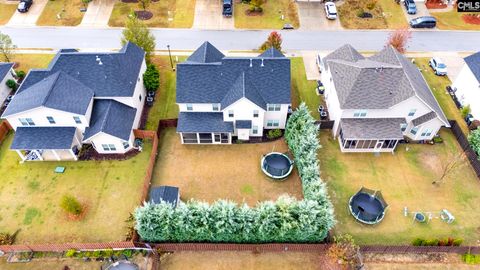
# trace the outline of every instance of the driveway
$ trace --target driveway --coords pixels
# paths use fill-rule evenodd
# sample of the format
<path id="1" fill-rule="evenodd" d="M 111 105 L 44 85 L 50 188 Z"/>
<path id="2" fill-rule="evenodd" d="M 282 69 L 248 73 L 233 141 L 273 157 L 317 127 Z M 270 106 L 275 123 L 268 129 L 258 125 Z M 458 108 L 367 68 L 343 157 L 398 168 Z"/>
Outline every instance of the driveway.
<path id="1" fill-rule="evenodd" d="M 454 52 L 436 52 L 432 54 L 436 57 L 439 57 L 446 65 L 447 66 L 448 76 L 453 83 L 458 76 L 462 68 L 465 63 L 463 59 L 466 55 L 464 55 Z"/>
<path id="2" fill-rule="evenodd" d="M 307 80 L 320 80 L 320 75 L 316 61 L 317 56 L 319 52 L 317 51 L 303 51 L 301 54 L 303 59 Z"/>
<path id="3" fill-rule="evenodd" d="M 300 30 L 339 30 L 343 29 L 341 26 L 339 19 L 333 20 L 327 20 L 324 8 L 324 4 L 319 2 L 297 2 L 300 22 Z"/>
<path id="4" fill-rule="evenodd" d="M 14 14 L 11 18 L 7 25 L 10 26 L 35 26 L 37 21 L 48 1 L 49 0 L 35 0 L 27 13 L 21 13 L 17 11 L 16 10 Z"/>
<path id="5" fill-rule="evenodd" d="M 233 16 L 228 18 L 224 17 L 222 14 L 222 1 L 218 0 L 196 0 L 195 14 L 193 28 L 202 29 L 212 29 L 216 30 L 229 29 L 234 29 L 234 21 Z"/>
<path id="6" fill-rule="evenodd" d="M 430 14 L 424 2 L 415 2 L 417 11 L 417 13 L 412 15 L 408 14 L 404 5 L 403 0 L 400 4 L 404 14 L 406 17 L 408 23 L 411 19 L 412 19 L 423 16 L 430 16 Z"/>
<path id="7" fill-rule="evenodd" d="M 113 10 L 114 5 L 116 0 L 96 0 L 89 3 L 88 8 L 84 16 L 80 26 L 91 27 L 107 27 L 110 16 Z"/>

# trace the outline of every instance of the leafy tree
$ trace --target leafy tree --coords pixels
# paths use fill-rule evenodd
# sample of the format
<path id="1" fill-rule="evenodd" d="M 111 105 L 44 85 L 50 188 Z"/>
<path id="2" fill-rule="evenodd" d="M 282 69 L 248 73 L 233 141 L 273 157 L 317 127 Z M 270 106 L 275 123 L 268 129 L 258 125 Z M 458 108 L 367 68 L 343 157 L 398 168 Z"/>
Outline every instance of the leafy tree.
<path id="1" fill-rule="evenodd" d="M 390 45 L 394 47 L 398 52 L 402 53 L 402 54 L 406 52 L 407 46 L 408 41 L 411 39 L 411 33 L 412 32 L 405 28 L 403 29 L 398 29 L 391 33 L 387 41 L 387 46 Z"/>
<path id="2" fill-rule="evenodd" d="M 144 10 L 142 11 L 146 11 L 150 5 L 151 4 L 151 0 L 138 0 L 139 6 Z"/>
<path id="3" fill-rule="evenodd" d="M 17 47 L 18 46 L 14 45 L 9 35 L 5 34 L 4 34 L 0 32 L 0 55 L 2 60 L 0 61 L 5 62 L 12 62 L 14 56 L 14 52 L 13 52 Z"/>
<path id="4" fill-rule="evenodd" d="M 68 213 L 73 215 L 78 216 L 82 213 L 83 209 L 82 205 L 79 202 L 76 198 L 70 195 L 64 195 L 62 198 L 61 203 L 60 205 L 62 209 Z"/>
<path id="5" fill-rule="evenodd" d="M 130 16 L 126 23 L 126 28 L 122 31 L 123 36 L 121 40 L 122 47 L 128 42 L 131 42 L 142 48 L 145 52 L 147 61 L 149 61 L 151 55 L 155 49 L 155 38 L 148 28 L 147 28 L 145 24 L 136 18 L 136 16 Z"/>
<path id="6" fill-rule="evenodd" d="M 8 86 L 11 90 L 15 91 L 17 88 L 17 84 L 14 80 L 10 79 L 6 81 L 7 88 Z"/>
<path id="7" fill-rule="evenodd" d="M 281 34 L 280 34 L 276 31 L 274 31 L 270 33 L 266 41 L 261 45 L 260 50 L 262 52 L 272 47 L 280 51 L 282 50 L 282 39 Z"/>
<path id="8" fill-rule="evenodd" d="M 17 76 L 20 80 L 24 80 L 23 79 L 26 75 L 25 71 L 19 70 L 21 71 L 17 71 L 15 72 Z"/>
<path id="9" fill-rule="evenodd" d="M 465 105 L 467 106 L 463 106 L 460 111 L 461 113 L 462 118 L 466 118 L 468 114 L 472 113 L 471 112 L 471 108 L 470 105 Z"/>
<path id="10" fill-rule="evenodd" d="M 147 67 L 146 71 L 143 75 L 143 82 L 145 87 L 147 91 L 156 91 L 159 87 L 160 85 L 159 72 L 157 68 L 154 64 L 148 64 Z"/>
<path id="11" fill-rule="evenodd" d="M 354 240 L 351 235 L 345 234 L 346 235 L 341 235 L 334 238 L 334 242 L 327 251 L 327 255 L 333 262 L 348 268 L 349 269 L 361 269 L 356 266 L 361 266 L 362 264 L 359 251 L 359 246 L 355 244 Z"/>
<path id="12" fill-rule="evenodd" d="M 468 140 L 472 149 L 478 154 L 476 155 L 480 155 L 480 127 L 472 131 L 468 137 Z"/>

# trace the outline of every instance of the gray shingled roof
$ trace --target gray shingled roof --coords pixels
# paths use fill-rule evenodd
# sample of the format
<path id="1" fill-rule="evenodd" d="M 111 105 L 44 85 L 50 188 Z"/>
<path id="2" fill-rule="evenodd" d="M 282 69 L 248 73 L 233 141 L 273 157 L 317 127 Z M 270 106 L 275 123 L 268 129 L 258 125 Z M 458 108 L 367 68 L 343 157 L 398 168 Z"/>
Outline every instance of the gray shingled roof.
<path id="1" fill-rule="evenodd" d="M 189 62 L 202 63 L 212 63 L 221 62 L 224 57 L 225 57 L 223 53 L 222 53 L 215 47 L 210 43 L 208 42 L 209 41 L 205 42 L 187 58 L 188 63 Z"/>
<path id="2" fill-rule="evenodd" d="M 236 120 L 235 123 L 235 127 L 238 129 L 248 129 L 252 128 L 252 121 L 250 120 Z"/>
<path id="3" fill-rule="evenodd" d="M 243 72 L 235 81 L 221 102 L 222 109 L 224 109 L 238 100 L 244 97 L 251 101 L 258 106 L 266 110 L 266 103 L 263 99 L 253 81 L 253 80 L 246 78 L 252 75 L 247 75 Z"/>
<path id="4" fill-rule="evenodd" d="M 340 103 L 340 107 L 344 109 L 386 109 L 396 104 L 413 96 L 416 96 L 432 109 L 446 126 L 450 126 L 443 112 L 417 67 L 413 64 L 405 57 L 399 53 L 391 46 L 386 46 L 383 50 L 368 58 L 363 57 L 349 45 L 345 45 L 330 54 L 323 59 L 324 62 L 330 69 Z"/>
<path id="5" fill-rule="evenodd" d="M 14 64 L 12 63 L 10 63 L 0 62 L 0 81 L 2 81 L 8 73 L 9 73 L 12 68 Z"/>
<path id="6" fill-rule="evenodd" d="M 176 206 L 178 202 L 179 194 L 179 189 L 178 187 L 168 186 L 161 186 L 159 187 L 154 187 L 150 190 L 149 199 L 150 203 L 159 204 L 161 200 L 162 201 L 172 204 L 174 206 Z"/>
<path id="7" fill-rule="evenodd" d="M 22 92 L 51 74 L 61 71 L 71 76 L 94 91 L 96 97 L 130 97 L 133 95 L 142 64 L 144 57 L 144 51 L 133 43 L 127 43 L 119 52 L 105 53 L 92 53 L 72 52 L 68 50 L 65 52 L 59 52 L 52 61 L 47 69 L 37 70 L 31 70 L 18 90 L 18 93 Z"/>
<path id="8" fill-rule="evenodd" d="M 219 112 L 218 113 L 202 112 L 180 112 L 178 119 L 177 132 L 194 132 L 192 133 L 201 132 L 234 132 L 233 122 L 223 122 L 223 113 Z"/>
<path id="9" fill-rule="evenodd" d="M 261 54 L 260 53 L 259 57 L 266 58 L 284 57 L 285 57 L 281 52 L 276 49 L 272 47 L 269 48 Z"/>
<path id="10" fill-rule="evenodd" d="M 412 120 L 412 124 L 415 126 L 418 126 L 435 118 L 436 118 L 436 113 L 432 111 L 430 112 L 425 114 Z"/>
<path id="11" fill-rule="evenodd" d="M 478 52 L 476 53 L 464 58 L 464 60 L 478 81 L 480 82 L 480 52 Z"/>
<path id="12" fill-rule="evenodd" d="M 62 72 L 57 72 L 45 78 L 21 92 L 16 94 L 2 116 L 4 117 L 40 107 L 45 107 L 82 115 L 86 113 L 94 94 L 93 90 L 92 90 L 72 77 Z"/>
<path id="13" fill-rule="evenodd" d="M 127 141 L 129 140 L 136 114 L 136 109 L 113 100 L 105 100 L 99 99 L 94 101 L 93 109 L 89 127 L 85 130 L 84 141 L 101 132 L 102 132 L 121 139 Z"/>
<path id="14" fill-rule="evenodd" d="M 291 89 L 290 75 L 290 60 L 284 57 L 266 58 L 259 57 L 245 58 L 223 57 L 220 62 L 210 63 L 201 63 L 189 61 L 184 62 L 177 65 L 177 88 L 176 103 L 221 103 L 232 89 L 234 84 L 238 82 L 239 75 L 245 74 L 245 86 L 254 86 L 258 93 L 265 103 L 287 104 L 291 103 L 290 93 Z"/>
<path id="15" fill-rule="evenodd" d="M 76 131 L 76 127 L 18 127 L 17 129 L 12 143 L 10 149 L 15 150 L 58 150 L 71 149 Z"/>
<path id="16" fill-rule="evenodd" d="M 403 139 L 403 136 L 400 125 L 406 122 L 405 118 L 342 118 L 340 124 L 344 139 L 372 139 L 376 140 L 387 139 Z"/>

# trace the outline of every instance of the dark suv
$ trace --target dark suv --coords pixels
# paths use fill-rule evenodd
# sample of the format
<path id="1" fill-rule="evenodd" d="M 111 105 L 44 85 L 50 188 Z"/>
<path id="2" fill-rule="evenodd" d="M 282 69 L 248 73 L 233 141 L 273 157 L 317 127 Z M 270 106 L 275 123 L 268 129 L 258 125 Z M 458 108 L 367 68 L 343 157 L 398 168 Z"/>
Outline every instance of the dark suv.
<path id="1" fill-rule="evenodd" d="M 430 16 L 423 16 L 411 20 L 410 22 L 410 26 L 413 28 L 434 28 L 436 25 L 436 20 L 434 17 Z"/>
<path id="2" fill-rule="evenodd" d="M 415 2 L 413 1 L 415 0 L 404 0 L 404 5 L 408 14 L 416 14 L 417 11 Z"/>
<path id="3" fill-rule="evenodd" d="M 232 0 L 223 0 L 223 10 L 222 12 L 223 16 L 230 17 L 233 15 L 233 4 Z"/>
<path id="4" fill-rule="evenodd" d="M 26 13 L 32 5 L 33 4 L 33 0 L 21 0 L 19 4 L 18 5 L 17 10 L 22 13 Z"/>

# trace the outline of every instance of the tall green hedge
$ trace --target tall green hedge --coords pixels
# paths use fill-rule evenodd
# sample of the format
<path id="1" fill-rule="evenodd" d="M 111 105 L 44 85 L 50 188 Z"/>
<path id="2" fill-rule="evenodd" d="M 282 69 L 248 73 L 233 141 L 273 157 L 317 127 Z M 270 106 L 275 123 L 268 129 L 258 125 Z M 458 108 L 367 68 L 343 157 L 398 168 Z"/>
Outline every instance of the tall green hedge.
<path id="1" fill-rule="evenodd" d="M 321 181 L 316 152 L 319 147 L 314 119 L 310 115 L 306 106 L 303 104 L 293 113 L 288 122 L 286 130 L 286 140 L 294 156 L 302 181 L 305 200 L 300 201 L 288 196 L 281 196 L 275 201 L 267 201 L 258 203 L 254 208 L 245 204 L 239 205 L 231 201 L 219 200 L 211 204 L 194 200 L 179 204 L 176 208 L 167 203 L 153 204 L 147 203 L 135 210 L 136 229 L 143 240 L 151 242 L 222 242 L 245 243 L 282 242 L 318 242 L 323 240 L 335 223 L 332 204 L 329 200 L 324 183 Z"/>

